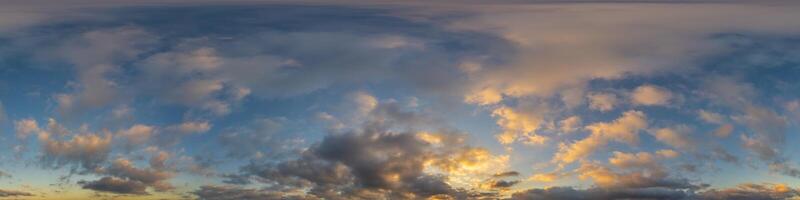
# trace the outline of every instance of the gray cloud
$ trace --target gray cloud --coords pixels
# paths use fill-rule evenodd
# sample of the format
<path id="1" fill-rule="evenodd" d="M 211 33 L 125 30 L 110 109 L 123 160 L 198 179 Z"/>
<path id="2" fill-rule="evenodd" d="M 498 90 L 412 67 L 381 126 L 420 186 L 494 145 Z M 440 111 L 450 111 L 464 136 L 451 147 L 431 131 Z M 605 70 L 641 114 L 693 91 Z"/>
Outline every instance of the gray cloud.
<path id="1" fill-rule="evenodd" d="M 61 140 L 57 139 L 55 135 L 51 136 L 39 136 L 43 154 L 41 160 L 44 166 L 49 167 L 58 168 L 66 166 L 70 166 L 74 170 L 81 172 L 89 172 L 98 169 L 107 158 L 111 151 L 111 146 L 112 136 L 108 133 L 104 135 L 86 134 L 73 135 L 70 139 Z"/>
<path id="2" fill-rule="evenodd" d="M 800 193 L 797 189 L 791 188 L 785 185 L 763 184 L 755 184 L 750 183 L 746 184 L 742 184 L 732 188 L 714 189 L 703 192 L 697 195 L 698 199 L 711 200 L 768 200 L 791 199 L 798 197 L 800 197 Z"/>
<path id="3" fill-rule="evenodd" d="M 123 178 L 130 181 L 134 181 L 142 183 L 147 186 L 151 186 L 157 191 L 164 191 L 172 189 L 173 186 L 164 181 L 175 176 L 171 172 L 155 168 L 152 168 L 160 166 L 161 162 L 150 162 L 155 165 L 145 169 L 136 168 L 131 161 L 123 159 L 116 159 L 105 171 L 105 173 L 116 177 Z"/>
<path id="4" fill-rule="evenodd" d="M 306 194 L 309 198 L 352 199 L 398 198 L 402 199 L 436 197 L 464 198 L 471 195 L 480 195 L 472 191 L 457 188 L 447 183 L 448 177 L 444 174 L 431 174 L 424 171 L 428 163 L 446 172 L 456 170 L 463 164 L 461 159 L 467 159 L 471 162 L 484 162 L 483 158 L 491 157 L 485 150 L 465 146 L 463 135 L 447 132 L 439 134 L 427 133 L 423 134 L 415 131 L 393 131 L 417 127 L 420 119 L 427 118 L 422 114 L 406 110 L 391 102 L 374 101 L 360 101 L 362 105 L 356 105 L 358 112 L 366 112 L 365 120 L 359 127 L 343 132 L 332 132 L 320 141 L 301 153 L 299 157 L 274 163 L 252 163 L 241 168 L 242 174 L 228 175 L 228 183 L 247 184 L 254 180 L 271 186 L 268 191 L 279 192 L 293 190 L 308 190 Z M 496 188 L 513 186 L 517 181 L 508 181 L 495 184 Z M 501 176 L 514 176 L 516 172 L 506 172 Z M 474 156 L 482 157 L 480 161 L 474 161 Z M 492 166 L 501 170 L 502 166 Z"/>
<path id="5" fill-rule="evenodd" d="M 198 190 L 191 192 L 195 195 L 201 200 L 252 200 L 275 199 L 286 199 L 279 193 L 272 192 L 268 191 L 264 191 L 253 189 L 249 189 L 236 187 L 224 186 L 201 186 Z"/>
<path id="6" fill-rule="evenodd" d="M 513 194 L 511 199 L 518 200 L 561 200 L 565 199 L 584 200 L 595 200 L 618 199 L 675 199 L 686 199 L 689 195 L 685 191 L 666 188 L 635 188 L 631 189 L 625 188 L 619 188 L 605 189 L 601 188 L 577 189 L 570 187 L 552 187 L 545 189 L 533 189 Z"/>
<path id="7" fill-rule="evenodd" d="M 20 191 L 6 190 L 0 189 L 0 197 L 17 197 L 30 196 L 34 196 L 33 194 L 25 192 Z"/>
<path id="8" fill-rule="evenodd" d="M 731 188 L 709 189 L 700 191 L 696 190 L 682 190 L 677 188 L 663 187 L 631 188 L 600 188 L 594 187 L 586 189 L 578 189 L 570 187 L 553 187 L 545 189 L 533 189 L 513 194 L 511 199 L 520 200 L 541 200 L 572 199 L 579 200 L 624 199 L 660 199 L 679 200 L 683 199 L 702 200 L 753 200 L 757 199 L 762 200 L 768 200 L 789 199 L 800 196 L 800 191 L 785 185 L 767 184 L 760 184 L 746 183 Z"/>
<path id="9" fill-rule="evenodd" d="M 511 187 L 521 182 L 522 181 L 514 180 L 516 181 L 499 180 L 495 180 L 488 182 L 488 188 L 498 189 L 502 189 Z"/>
<path id="10" fill-rule="evenodd" d="M 79 183 L 83 188 L 101 192 L 107 192 L 125 194 L 148 195 L 147 188 L 152 188 L 158 192 L 162 192 L 174 189 L 172 185 L 166 181 L 175 176 L 171 171 L 167 171 L 164 167 L 164 163 L 167 158 L 160 153 L 153 156 L 150 161 L 150 168 L 136 168 L 131 161 L 121 158 L 112 162 L 110 166 L 97 170 L 96 174 L 103 175 L 107 175 L 96 181 L 80 181 Z"/>
<path id="11" fill-rule="evenodd" d="M 519 176 L 520 173 L 516 171 L 509 171 L 505 172 L 499 173 L 493 175 L 493 177 L 498 178 L 506 177 L 510 177 Z"/>
<path id="12" fill-rule="evenodd" d="M 147 186 L 143 183 L 135 180 L 128 180 L 111 177 L 104 177 L 98 180 L 89 182 L 85 181 L 80 181 L 78 184 L 82 185 L 83 188 L 97 191 L 108 192 L 122 194 L 130 194 L 143 195 L 147 194 L 146 189 Z"/>

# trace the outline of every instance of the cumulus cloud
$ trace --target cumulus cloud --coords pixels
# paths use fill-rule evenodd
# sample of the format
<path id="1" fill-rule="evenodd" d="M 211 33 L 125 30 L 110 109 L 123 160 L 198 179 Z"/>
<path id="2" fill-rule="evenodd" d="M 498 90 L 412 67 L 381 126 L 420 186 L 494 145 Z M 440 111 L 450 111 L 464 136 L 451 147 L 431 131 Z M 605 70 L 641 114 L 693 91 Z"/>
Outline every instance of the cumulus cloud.
<path id="1" fill-rule="evenodd" d="M 581 118 L 578 116 L 571 116 L 569 117 L 564 119 L 560 121 L 559 122 L 559 128 L 562 133 L 570 133 L 575 131 L 579 129 L 581 124 Z"/>
<path id="2" fill-rule="evenodd" d="M 286 161 L 273 166 L 261 166 L 253 165 L 243 168 L 264 181 L 288 187 L 310 187 L 308 196 L 322 198 L 358 198 L 364 192 L 372 193 L 374 198 L 422 198 L 440 195 L 454 197 L 462 194 L 447 182 L 457 177 L 439 176 L 425 172 L 427 163 L 448 175 L 463 173 L 477 173 L 482 171 L 476 169 L 487 169 L 496 165 L 489 162 L 490 155 L 484 155 L 483 150 L 469 149 L 454 152 L 452 156 L 434 148 L 428 143 L 417 138 L 414 134 L 385 132 L 378 130 L 366 130 L 367 132 L 342 134 L 329 136 L 309 150 L 299 159 Z"/>
<path id="3" fill-rule="evenodd" d="M 695 190 L 702 189 L 704 185 L 695 184 L 686 179 L 673 176 L 660 161 L 676 157 L 676 151 L 661 151 L 655 153 L 644 152 L 632 153 L 616 152 L 608 159 L 608 167 L 599 162 L 583 161 L 579 167 L 569 173 L 561 173 L 557 172 L 537 175 L 531 178 L 534 180 L 546 182 L 560 179 L 570 174 L 575 174 L 579 179 L 590 180 L 595 184 L 591 187 L 584 189 L 569 187 L 555 187 L 540 189 L 532 189 L 512 194 L 512 199 L 682 199 L 689 198 Z"/>
<path id="4" fill-rule="evenodd" d="M 23 120 L 18 120 L 14 122 L 15 127 L 16 131 L 16 136 L 23 139 L 28 137 L 30 135 L 36 133 L 37 135 L 39 131 L 41 131 L 36 121 L 32 119 L 21 119 Z"/>
<path id="5" fill-rule="evenodd" d="M 531 180 L 539 182 L 552 182 L 560 179 L 564 177 L 566 175 L 558 172 L 550 172 L 548 173 L 537 173 L 530 177 L 530 181 Z"/>
<path id="6" fill-rule="evenodd" d="M 673 93 L 668 90 L 664 88 L 652 85 L 643 85 L 638 87 L 632 92 L 631 97 L 631 102 L 635 104 L 644 105 L 664 105 L 668 104 L 673 97 Z"/>
<path id="7" fill-rule="evenodd" d="M 87 134 L 73 135 L 71 138 L 62 140 L 48 134 L 40 134 L 39 141 L 42 148 L 42 155 L 41 159 L 44 165 L 48 167 L 54 167 L 58 168 L 64 166 L 70 166 L 74 169 L 80 169 L 86 171 L 92 171 L 97 169 L 107 158 L 111 151 L 111 146 L 112 138 L 111 134 L 106 133 L 101 135 L 95 134 Z"/>
<path id="8" fill-rule="evenodd" d="M 611 122 L 601 122 L 588 125 L 584 128 L 592 132 L 589 136 L 570 144 L 561 143 L 558 151 L 552 160 L 557 163 L 568 164 L 583 158 L 589 155 L 596 150 L 605 146 L 610 141 L 618 141 L 630 144 L 634 144 L 638 142 L 638 132 L 648 127 L 647 119 L 644 113 L 639 111 L 632 110 L 624 112 L 622 116 Z"/>
<path id="9" fill-rule="evenodd" d="M 630 168 L 644 168 L 651 169 L 660 168 L 655 157 L 653 154 L 646 152 L 641 152 L 634 154 L 625 153 L 621 152 L 617 152 L 615 151 L 609 161 L 610 164 L 623 169 Z"/>
<path id="10" fill-rule="evenodd" d="M 85 189 L 122 194 L 132 194 L 141 195 L 148 194 L 146 191 L 146 185 L 140 182 L 132 180 L 128 180 L 111 177 L 104 177 L 95 181 L 82 181 L 78 183 Z"/>
<path id="11" fill-rule="evenodd" d="M 611 93 L 591 93 L 586 96 L 589 100 L 589 107 L 594 110 L 605 111 L 609 111 L 613 109 L 617 103 L 618 99 L 617 99 L 616 95 L 615 95 Z"/>
<path id="12" fill-rule="evenodd" d="M 156 132 L 155 128 L 151 126 L 137 124 L 132 126 L 128 129 L 121 130 L 116 133 L 117 136 L 122 137 L 126 139 L 126 143 L 129 147 L 141 145 L 149 141 L 151 137 L 153 137 Z"/>
<path id="13" fill-rule="evenodd" d="M 503 132 L 495 136 L 501 144 L 509 144 L 517 141 L 521 141 L 527 144 L 543 144 L 548 138 L 540 135 L 539 136 L 536 132 L 540 127 L 544 121 L 543 116 L 538 111 L 542 111 L 535 109 L 531 110 L 531 108 L 522 108 L 516 109 L 509 107 L 500 107 L 495 109 L 491 114 L 497 118 L 497 123 L 503 130 Z"/>
<path id="14" fill-rule="evenodd" d="M 106 166 L 96 169 L 91 173 L 104 176 L 98 180 L 90 181 L 80 181 L 77 183 L 85 189 L 93 190 L 99 192 L 105 192 L 121 194 L 148 195 L 147 189 L 150 188 L 157 192 L 164 192 L 176 188 L 167 181 L 176 175 L 166 163 L 170 158 L 170 154 L 166 152 L 152 149 L 153 153 L 149 161 L 149 167 L 145 168 L 136 167 L 134 162 L 125 158 L 118 158 L 112 161 Z"/>
<path id="15" fill-rule="evenodd" d="M 691 150 L 695 149 L 696 144 L 692 141 L 690 133 L 693 131 L 688 126 L 682 125 L 677 125 L 676 127 L 670 128 L 661 128 L 656 130 L 652 133 L 656 138 L 659 141 L 681 150 Z"/>
<path id="16" fill-rule="evenodd" d="M 118 159 L 112 162 L 111 165 L 104 170 L 106 174 L 112 175 L 116 177 L 123 178 L 126 180 L 139 182 L 147 186 L 153 187 L 157 191 L 165 191 L 174 188 L 168 183 L 164 181 L 171 178 L 175 175 L 170 172 L 163 170 L 163 161 L 159 161 L 157 155 L 151 163 L 151 167 L 143 169 L 135 167 L 131 161 L 126 159 Z"/>
<path id="17" fill-rule="evenodd" d="M 181 143 L 183 138 L 187 137 L 193 134 L 198 134 L 208 132 L 213 126 L 209 121 L 201 120 L 188 120 L 175 124 L 170 125 L 163 127 L 150 127 L 153 128 L 151 135 L 149 134 L 151 139 L 146 143 L 160 147 L 165 147 L 174 146 Z"/>
<path id="18" fill-rule="evenodd" d="M 395 131 L 415 127 L 416 121 L 424 116 L 414 112 L 399 110 L 396 103 L 391 101 L 383 102 L 377 101 L 373 96 L 362 96 L 358 99 L 366 100 L 354 105 L 354 109 L 365 106 L 369 108 L 354 112 L 368 111 L 361 126 L 348 132 L 331 132 L 321 141 L 302 151 L 298 157 L 275 163 L 253 163 L 242 168 L 242 174 L 230 177 L 239 180 L 245 178 L 272 185 L 280 185 L 282 189 L 272 189 L 271 192 L 297 189 L 307 191 L 303 195 L 313 198 L 353 198 L 357 199 L 390 198 L 417 198 L 438 197 L 462 198 L 471 193 L 466 189 L 483 187 L 489 192 L 516 185 L 517 181 L 496 179 L 515 175 L 507 171 L 508 156 L 495 155 L 486 149 L 466 146 L 463 134 L 444 130 L 436 132 L 426 131 Z M 229 183 L 246 183 L 250 181 L 231 181 Z M 494 178 L 487 182 L 487 178 Z"/>

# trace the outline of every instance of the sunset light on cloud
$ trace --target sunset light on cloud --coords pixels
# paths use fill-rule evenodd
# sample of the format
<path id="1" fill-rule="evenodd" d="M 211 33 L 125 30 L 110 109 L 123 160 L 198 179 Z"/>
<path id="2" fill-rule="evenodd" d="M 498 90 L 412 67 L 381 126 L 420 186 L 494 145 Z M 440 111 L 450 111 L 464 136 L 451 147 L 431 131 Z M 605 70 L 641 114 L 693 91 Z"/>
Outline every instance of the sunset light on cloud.
<path id="1" fill-rule="evenodd" d="M 568 200 L 649 199 L 701 200 L 800 199 L 800 102 L 800 3 L 789 1 L 397 1 L 247 1 L 183 0 L 157 1 L 111 0 L 22 1 L 0 0 L 0 199 L 150 199 L 249 200 L 260 199 L 459 199 Z"/>

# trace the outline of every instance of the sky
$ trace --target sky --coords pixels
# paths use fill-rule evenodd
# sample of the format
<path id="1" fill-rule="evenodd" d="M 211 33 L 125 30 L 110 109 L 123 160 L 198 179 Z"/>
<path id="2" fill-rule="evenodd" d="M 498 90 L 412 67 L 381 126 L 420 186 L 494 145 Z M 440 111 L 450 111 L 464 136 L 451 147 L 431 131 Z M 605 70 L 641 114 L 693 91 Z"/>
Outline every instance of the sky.
<path id="1" fill-rule="evenodd" d="M 20 1 L 0 0 L 0 199 L 197 199 L 201 200 L 266 199 L 498 199 L 522 200 L 577 199 L 662 199 L 695 200 L 752 199 L 800 199 L 800 125 L 800 4 L 789 1 L 410 1 L 191 1 L 187 0 L 151 1 L 113 0 Z"/>

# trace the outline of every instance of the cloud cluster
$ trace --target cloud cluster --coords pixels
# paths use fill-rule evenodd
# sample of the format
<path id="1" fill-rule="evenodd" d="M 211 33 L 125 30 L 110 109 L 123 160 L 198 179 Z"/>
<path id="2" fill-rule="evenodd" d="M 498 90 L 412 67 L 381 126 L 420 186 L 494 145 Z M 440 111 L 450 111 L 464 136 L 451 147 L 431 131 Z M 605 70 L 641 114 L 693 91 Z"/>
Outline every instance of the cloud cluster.
<path id="1" fill-rule="evenodd" d="M 264 184 L 273 185 L 269 191 L 282 193 L 285 197 L 295 190 L 309 191 L 304 194 L 309 197 L 338 199 L 342 198 L 357 199 L 386 198 L 417 198 L 440 197 L 463 198 L 467 195 L 473 195 L 468 189 L 477 186 L 487 177 L 494 177 L 509 159 L 503 156 L 497 156 L 484 149 L 466 146 L 462 135 L 455 133 L 437 133 L 414 131 L 392 131 L 398 128 L 408 129 L 407 123 L 415 121 L 413 112 L 398 109 L 395 102 L 379 102 L 373 97 L 363 93 L 352 97 L 360 103 L 356 107 L 366 108 L 354 112 L 366 112 L 371 120 L 364 122 L 361 127 L 349 132 L 331 132 L 321 141 L 301 153 L 300 157 L 275 163 L 252 164 L 242 168 L 243 174 L 235 177 L 251 177 Z M 509 187 L 518 182 L 498 180 L 488 184 L 490 189 Z M 250 181 L 229 181 L 233 183 L 246 183 Z M 208 192 L 201 190 L 194 193 L 199 195 Z M 459 189 L 454 186 L 463 186 L 467 189 Z"/>
<path id="2" fill-rule="evenodd" d="M 93 171 L 99 168 L 101 164 L 105 161 L 111 150 L 111 146 L 112 136 L 107 133 L 103 135 L 89 134 L 74 135 L 69 140 L 61 140 L 54 138 L 47 134 L 40 135 L 39 140 L 41 144 L 43 154 L 42 161 L 45 166 L 56 167 L 70 166 L 76 169 L 87 171 Z"/>
<path id="3" fill-rule="evenodd" d="M 569 164 L 578 160 L 586 157 L 600 148 L 602 148 L 610 141 L 615 141 L 624 142 L 629 144 L 633 144 L 637 143 L 639 139 L 638 133 L 648 127 L 647 119 L 644 113 L 640 111 L 631 110 L 626 112 L 621 116 L 612 122 L 603 122 L 587 125 L 586 129 L 590 131 L 591 135 L 585 138 L 570 144 L 563 143 L 559 146 L 559 150 L 554 157 L 552 161 L 563 164 Z"/>

